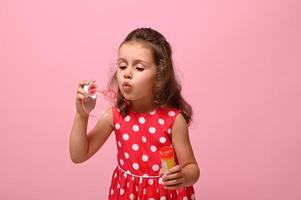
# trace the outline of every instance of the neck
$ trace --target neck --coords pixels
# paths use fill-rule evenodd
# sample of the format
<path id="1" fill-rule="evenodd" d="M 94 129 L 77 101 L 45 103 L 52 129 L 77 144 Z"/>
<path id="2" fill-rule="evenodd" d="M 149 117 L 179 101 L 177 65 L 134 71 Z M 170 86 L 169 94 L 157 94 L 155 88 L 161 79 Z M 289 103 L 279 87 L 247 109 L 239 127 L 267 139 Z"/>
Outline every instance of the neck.
<path id="1" fill-rule="evenodd" d="M 153 100 L 147 101 L 141 101 L 133 100 L 135 101 L 131 101 L 131 106 L 134 112 L 136 113 L 140 113 L 149 112 L 155 110 L 156 108 L 155 104 L 153 104 Z"/>

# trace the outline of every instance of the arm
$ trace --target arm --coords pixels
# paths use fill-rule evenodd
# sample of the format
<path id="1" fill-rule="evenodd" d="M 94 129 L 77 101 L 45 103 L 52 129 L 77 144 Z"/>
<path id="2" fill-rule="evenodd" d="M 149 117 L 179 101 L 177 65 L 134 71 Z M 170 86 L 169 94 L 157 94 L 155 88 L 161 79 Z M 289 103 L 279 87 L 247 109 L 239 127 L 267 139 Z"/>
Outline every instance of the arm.
<path id="1" fill-rule="evenodd" d="M 181 187 L 193 185 L 198 179 L 200 174 L 199 168 L 193 153 L 192 147 L 189 139 L 188 128 L 185 120 L 181 113 L 180 113 L 175 120 L 174 125 L 172 131 L 172 142 L 179 164 L 169 170 L 168 171 L 167 176 L 163 178 L 163 181 L 166 189 L 177 189 Z"/>
<path id="2" fill-rule="evenodd" d="M 113 130 L 113 114 L 111 109 L 105 112 L 97 123 L 95 127 L 87 134 L 87 127 L 88 117 L 81 116 L 77 113 L 75 117 L 71 133 L 70 139 L 70 143 L 69 148 L 71 160 L 75 163 L 79 163 L 83 162 L 87 160 L 97 152 L 102 146 L 108 138 Z"/>
<path id="3" fill-rule="evenodd" d="M 94 128 L 87 134 L 87 128 L 89 115 L 83 110 L 81 102 L 84 97 L 84 92 L 82 89 L 82 85 L 87 83 L 81 82 L 79 85 L 77 93 L 77 97 L 76 101 L 77 111 L 73 124 L 70 137 L 69 150 L 71 160 L 75 163 L 80 163 L 85 161 L 97 152 L 105 142 L 108 138 L 113 130 L 113 114 L 112 109 L 106 110 L 102 115 Z"/>

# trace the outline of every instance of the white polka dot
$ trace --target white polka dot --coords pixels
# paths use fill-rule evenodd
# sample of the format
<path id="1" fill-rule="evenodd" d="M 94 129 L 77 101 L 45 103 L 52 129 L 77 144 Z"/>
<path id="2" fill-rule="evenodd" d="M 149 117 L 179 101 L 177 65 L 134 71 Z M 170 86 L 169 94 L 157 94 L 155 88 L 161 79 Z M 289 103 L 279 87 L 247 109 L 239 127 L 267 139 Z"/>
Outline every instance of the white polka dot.
<path id="1" fill-rule="evenodd" d="M 129 158 L 129 154 L 126 152 L 125 151 L 124 155 L 127 160 Z"/>
<path id="2" fill-rule="evenodd" d="M 150 133 L 153 134 L 157 131 L 156 130 L 154 127 L 150 127 L 149 130 Z"/>
<path id="3" fill-rule="evenodd" d="M 115 126 L 116 129 L 120 129 L 120 124 L 118 123 L 116 123 Z"/>
<path id="4" fill-rule="evenodd" d="M 148 179 L 148 184 L 151 185 L 153 184 L 153 179 Z"/>
<path id="5" fill-rule="evenodd" d="M 143 161 L 147 162 L 148 160 L 148 156 L 147 155 L 143 155 L 142 158 Z"/>
<path id="6" fill-rule="evenodd" d="M 139 168 L 139 164 L 137 163 L 133 163 L 132 165 L 135 170 L 138 170 Z"/>
<path id="7" fill-rule="evenodd" d="M 121 188 L 120 191 L 120 195 L 123 195 L 125 192 L 125 190 Z"/>
<path id="8" fill-rule="evenodd" d="M 139 126 L 138 125 L 134 125 L 133 127 L 133 131 L 138 132 L 139 130 Z"/>
<path id="9" fill-rule="evenodd" d="M 139 147 L 137 144 L 134 144 L 133 143 L 132 148 L 134 151 L 138 151 Z"/>
<path id="10" fill-rule="evenodd" d="M 117 176 L 117 173 L 114 173 L 114 178 L 118 177 Z"/>
<path id="11" fill-rule="evenodd" d="M 123 173 L 124 177 L 127 178 L 127 174 L 125 173 Z"/>
<path id="12" fill-rule="evenodd" d="M 160 125 L 164 125 L 165 121 L 164 120 L 160 118 L 158 121 Z"/>
<path id="13" fill-rule="evenodd" d="M 184 195 L 183 200 L 187 200 L 189 199 L 185 196 Z"/>
<path id="14" fill-rule="evenodd" d="M 158 171 L 159 169 L 159 165 L 156 164 L 152 166 L 153 171 Z"/>
<path id="15" fill-rule="evenodd" d="M 110 194 L 113 195 L 114 194 L 114 190 L 112 188 Z"/>
<path id="16" fill-rule="evenodd" d="M 128 181 L 127 183 L 127 187 L 129 188 L 129 184 L 130 185 Z"/>
<path id="17" fill-rule="evenodd" d="M 139 189 L 137 185 L 135 188 L 136 188 L 136 192 L 138 192 Z"/>
<path id="18" fill-rule="evenodd" d="M 157 150 L 157 147 L 153 145 L 151 147 L 151 151 L 154 152 L 158 151 Z"/>
<path id="19" fill-rule="evenodd" d="M 165 196 L 161 196 L 160 199 L 161 200 L 166 200 L 166 197 Z"/>
<path id="20" fill-rule="evenodd" d="M 163 179 L 160 177 L 158 181 L 159 184 L 162 184 L 163 183 Z"/>
<path id="21" fill-rule="evenodd" d="M 117 142 L 119 147 L 123 146 L 122 145 L 120 141 Z"/>
<path id="22" fill-rule="evenodd" d="M 195 200 L 196 199 L 194 194 L 191 195 L 191 200 Z"/>
<path id="23" fill-rule="evenodd" d="M 149 175 L 147 174 L 143 174 L 143 177 L 149 177 Z"/>
<path id="24" fill-rule="evenodd" d="M 124 165 L 124 162 L 121 158 L 120 160 L 120 164 L 123 165 Z"/>
<path id="25" fill-rule="evenodd" d="M 150 112 L 151 115 L 153 115 L 157 112 L 155 111 Z"/>
<path id="26" fill-rule="evenodd" d="M 169 133 L 167 134 L 171 134 L 171 128 L 169 128 L 167 132 Z"/>
<path id="27" fill-rule="evenodd" d="M 140 117 L 139 120 L 139 121 L 140 124 L 144 124 L 145 122 L 145 118 L 144 117 Z"/>
<path id="28" fill-rule="evenodd" d="M 126 133 L 124 134 L 122 135 L 124 136 L 122 136 L 124 140 L 128 140 L 129 139 L 129 135 Z"/>
<path id="29" fill-rule="evenodd" d="M 147 140 L 146 137 L 142 136 L 142 138 L 141 138 L 143 143 L 146 143 Z"/>
<path id="30" fill-rule="evenodd" d="M 169 111 L 168 114 L 170 117 L 175 116 L 175 112 L 173 111 Z"/>
<path id="31" fill-rule="evenodd" d="M 152 198 L 148 198 L 148 200 L 155 200 L 155 199 L 151 197 Z"/>
<path id="32" fill-rule="evenodd" d="M 128 115 L 123 119 L 127 122 L 131 121 L 130 120 L 130 116 Z"/>
<path id="33" fill-rule="evenodd" d="M 160 137 L 160 139 L 159 140 L 162 144 L 166 142 L 166 138 L 164 137 Z"/>
<path id="34" fill-rule="evenodd" d="M 118 182 L 117 187 L 118 190 L 120 188 L 120 184 Z"/>
<path id="35" fill-rule="evenodd" d="M 129 196 L 130 198 L 130 200 L 134 200 L 135 199 L 135 195 L 131 193 Z"/>

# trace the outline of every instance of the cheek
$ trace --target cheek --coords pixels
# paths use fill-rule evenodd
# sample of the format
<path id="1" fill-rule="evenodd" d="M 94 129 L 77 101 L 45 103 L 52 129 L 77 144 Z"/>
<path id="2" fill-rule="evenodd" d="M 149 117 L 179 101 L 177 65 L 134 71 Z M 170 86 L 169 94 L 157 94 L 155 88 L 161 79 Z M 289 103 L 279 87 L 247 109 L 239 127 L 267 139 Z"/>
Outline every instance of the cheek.
<path id="1" fill-rule="evenodd" d="M 141 79 L 140 83 L 138 84 L 142 86 L 143 87 L 139 87 L 143 90 L 148 90 L 148 91 L 153 89 L 154 87 L 154 77 L 146 77 L 148 78 Z"/>
<path id="2" fill-rule="evenodd" d="M 118 71 L 116 73 L 117 82 L 119 83 L 122 79 L 122 73 Z"/>

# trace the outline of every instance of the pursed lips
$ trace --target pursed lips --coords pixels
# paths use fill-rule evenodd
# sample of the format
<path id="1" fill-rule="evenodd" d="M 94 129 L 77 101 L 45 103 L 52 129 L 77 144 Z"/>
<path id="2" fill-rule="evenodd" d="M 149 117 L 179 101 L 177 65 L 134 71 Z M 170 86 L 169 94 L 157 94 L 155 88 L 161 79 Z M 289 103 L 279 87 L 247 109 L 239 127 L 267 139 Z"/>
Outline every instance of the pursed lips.
<path id="1" fill-rule="evenodd" d="M 129 93 L 127 92 L 131 92 L 132 88 L 132 85 L 130 83 L 125 81 L 124 83 L 123 81 L 122 87 L 124 92 Z"/>
<path id="2" fill-rule="evenodd" d="M 132 87 L 130 83 L 125 81 L 126 82 L 123 82 L 122 86 L 128 87 Z"/>

